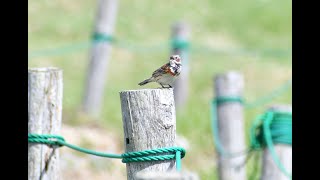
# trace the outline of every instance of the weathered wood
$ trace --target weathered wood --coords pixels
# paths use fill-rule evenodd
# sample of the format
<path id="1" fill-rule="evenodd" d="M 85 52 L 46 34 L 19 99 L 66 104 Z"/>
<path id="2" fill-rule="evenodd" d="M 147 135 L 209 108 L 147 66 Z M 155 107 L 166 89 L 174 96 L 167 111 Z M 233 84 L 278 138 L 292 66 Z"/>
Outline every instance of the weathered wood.
<path id="1" fill-rule="evenodd" d="M 28 133 L 41 134 L 60 134 L 61 121 L 62 117 L 62 95 L 63 93 L 62 70 L 55 68 L 32 68 L 28 70 Z M 59 180 L 61 179 L 59 169 L 59 151 L 56 147 L 38 144 L 28 143 L 28 180 L 37 180 L 42 179 Z"/>
<path id="2" fill-rule="evenodd" d="M 182 71 L 179 77 L 174 83 L 174 93 L 175 103 L 177 107 L 181 107 L 186 102 L 188 98 L 189 84 L 189 57 L 188 50 L 185 48 L 173 48 L 172 51 L 173 54 L 179 54 L 182 60 Z M 177 22 L 179 23 L 175 23 L 172 27 L 172 39 L 175 40 L 183 41 L 187 42 L 189 38 L 190 34 L 190 28 L 186 23 L 182 22 Z"/>
<path id="3" fill-rule="evenodd" d="M 263 158 L 262 173 L 261 180 L 288 180 L 288 177 L 284 174 L 281 171 L 277 166 L 273 159 L 271 154 L 268 148 L 265 148 L 263 152 Z M 274 144 L 275 153 L 278 155 L 280 161 L 283 165 L 287 172 L 291 174 L 292 172 L 292 147 L 291 145 L 279 144 Z M 269 108 L 269 110 L 273 110 L 283 112 L 292 112 L 292 108 L 291 105 L 274 105 Z"/>
<path id="4" fill-rule="evenodd" d="M 83 111 L 93 117 L 98 117 L 100 111 L 103 98 L 104 89 L 107 78 L 108 61 L 111 53 L 111 43 L 107 41 L 102 41 L 94 44 L 91 50 L 90 65 L 89 63 L 87 78 L 85 87 L 85 91 L 83 103 Z M 98 0 L 98 9 L 95 28 L 95 33 L 98 33 L 111 36 L 113 34 L 118 6 L 118 0 Z"/>
<path id="5" fill-rule="evenodd" d="M 181 171 L 183 172 L 177 172 L 173 171 L 171 172 L 140 172 L 136 174 L 136 179 L 139 180 L 199 180 L 199 178 L 197 174 L 191 172 L 187 172 Z"/>
<path id="6" fill-rule="evenodd" d="M 237 102 L 226 102 L 218 105 L 217 109 L 218 125 L 219 136 L 221 144 L 226 152 L 233 153 L 242 151 L 246 149 L 245 143 L 244 126 L 244 122 L 243 105 Z M 242 97 L 243 94 L 244 84 L 243 76 L 236 72 L 226 72 L 228 73 L 217 75 L 215 78 L 215 89 L 216 97 L 227 97 L 231 96 Z M 218 162 L 219 180 L 246 180 L 246 171 L 244 166 L 239 167 L 245 160 L 244 156 L 230 158 L 226 156 L 219 154 L 218 158 Z"/>
<path id="7" fill-rule="evenodd" d="M 124 133 L 125 151 L 128 152 L 139 151 L 164 147 L 170 147 L 175 146 L 176 134 L 176 121 L 174 100 L 172 87 L 165 89 L 147 89 L 123 91 L 120 94 Z M 165 161 L 141 162 L 126 163 L 128 180 L 132 180 L 137 172 L 146 171 L 166 171 L 175 170 L 175 160 L 169 160 Z"/>

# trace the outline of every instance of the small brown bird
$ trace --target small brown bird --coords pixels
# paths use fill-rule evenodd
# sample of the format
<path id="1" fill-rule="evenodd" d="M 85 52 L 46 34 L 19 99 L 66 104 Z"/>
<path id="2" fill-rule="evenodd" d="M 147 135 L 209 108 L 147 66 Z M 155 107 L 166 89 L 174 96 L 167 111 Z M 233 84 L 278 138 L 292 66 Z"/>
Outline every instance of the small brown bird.
<path id="1" fill-rule="evenodd" d="M 172 88 L 173 84 L 173 83 L 177 78 L 180 75 L 182 66 L 181 61 L 181 59 L 179 55 L 173 55 L 169 57 L 169 62 L 165 64 L 158 69 L 154 71 L 151 77 L 139 83 L 140 86 L 144 85 L 150 82 L 156 82 L 160 84 L 163 88 L 165 88 L 164 85 L 166 85 L 170 86 L 166 88 Z"/>

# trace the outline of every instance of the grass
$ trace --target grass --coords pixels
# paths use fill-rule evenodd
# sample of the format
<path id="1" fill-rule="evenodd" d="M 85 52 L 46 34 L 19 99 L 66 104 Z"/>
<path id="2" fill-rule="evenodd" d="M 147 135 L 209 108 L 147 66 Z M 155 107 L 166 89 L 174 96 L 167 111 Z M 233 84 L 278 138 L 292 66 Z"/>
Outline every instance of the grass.
<path id="1" fill-rule="evenodd" d="M 261 50 L 262 49 L 291 49 L 292 38 L 291 1 L 251 0 L 232 1 L 228 0 L 202 1 L 180 0 L 171 1 L 123 0 L 119 4 L 119 11 L 114 35 L 119 41 L 132 44 L 133 49 L 114 48 L 109 61 L 106 87 L 103 102 L 103 110 L 101 114 L 101 125 L 123 137 L 119 92 L 128 89 L 138 89 L 137 83 L 146 78 L 157 68 L 165 63 L 170 52 L 167 44 L 170 37 L 170 27 L 176 20 L 185 20 L 191 25 L 192 29 L 191 45 L 204 45 L 208 48 Z M 183 167 L 199 173 L 202 179 L 217 179 L 215 160 L 215 155 L 210 126 L 210 108 L 209 104 L 214 95 L 213 84 L 213 75 L 233 69 L 240 72 L 245 76 L 245 85 L 244 96 L 247 101 L 253 101 L 274 89 L 292 77 L 291 62 L 291 56 L 273 56 L 238 54 L 222 54 L 200 51 L 190 52 L 190 83 L 189 98 L 184 107 L 177 109 L 177 132 L 188 139 L 192 148 L 183 161 Z M 96 7 L 95 1 L 84 0 L 78 1 L 59 0 L 53 1 L 46 0 L 42 1 L 29 0 L 28 24 L 29 50 L 33 51 L 48 48 L 52 48 L 88 40 L 92 34 Z M 64 97 L 63 101 L 64 115 L 63 122 L 76 124 L 87 122 L 79 120 L 74 115 L 81 105 L 88 62 L 89 48 L 68 54 L 53 56 L 33 58 L 29 60 L 29 67 L 57 66 L 63 69 L 64 75 Z M 259 107 L 245 110 L 246 128 L 250 127 L 251 120 L 258 114 L 262 113 L 268 105 L 279 103 L 291 103 L 291 90 L 269 103 Z M 164 44 L 164 48 L 157 51 L 151 51 L 140 48 L 144 47 L 149 48 L 159 44 Z M 150 84 L 143 88 L 159 87 L 155 84 Z M 249 161 L 249 170 L 253 169 L 252 161 Z"/>

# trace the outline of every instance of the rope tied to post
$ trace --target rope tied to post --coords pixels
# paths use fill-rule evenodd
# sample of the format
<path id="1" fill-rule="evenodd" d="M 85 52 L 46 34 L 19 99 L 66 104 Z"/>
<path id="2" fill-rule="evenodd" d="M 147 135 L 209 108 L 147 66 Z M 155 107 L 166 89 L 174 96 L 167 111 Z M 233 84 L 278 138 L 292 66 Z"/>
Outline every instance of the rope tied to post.
<path id="1" fill-rule="evenodd" d="M 173 40 L 172 38 L 171 45 L 173 49 L 180 49 L 182 50 L 187 49 L 188 49 L 190 45 L 188 41 L 184 39 L 178 38 L 174 38 Z"/>
<path id="2" fill-rule="evenodd" d="M 92 37 L 92 38 L 95 43 L 102 42 L 112 42 L 114 41 L 114 37 L 110 36 L 112 35 L 96 32 L 95 32 Z"/>
<path id="3" fill-rule="evenodd" d="M 279 144 L 292 145 L 292 113 L 290 112 L 270 111 L 272 110 L 267 111 L 263 114 L 258 116 L 253 122 L 250 131 L 250 145 L 248 149 L 243 151 L 233 153 L 225 151 L 220 141 L 218 133 L 217 116 L 217 106 L 223 103 L 236 102 L 241 104 L 245 104 L 242 98 L 236 96 L 232 97 L 233 96 L 219 97 L 215 98 L 212 102 L 212 126 L 214 142 L 216 148 L 219 154 L 225 157 L 230 158 L 238 157 L 245 154 L 248 154 L 255 150 L 260 150 L 264 148 L 268 148 L 274 161 L 283 174 L 285 174 L 290 180 L 292 177 L 287 171 L 284 167 L 274 149 L 274 144 Z"/>
<path id="4" fill-rule="evenodd" d="M 168 147 L 134 152 L 129 152 L 121 154 L 112 154 L 99 152 L 83 148 L 67 143 L 62 136 L 46 134 L 41 135 L 37 134 L 28 134 L 28 143 L 35 143 L 53 145 L 61 147 L 62 146 L 66 146 L 74 150 L 85 153 L 97 156 L 109 158 L 115 158 L 122 159 L 122 163 L 142 162 L 149 161 L 160 161 L 176 159 L 176 167 L 177 171 L 181 171 L 181 159 L 185 157 L 186 152 L 184 148 L 178 147 Z"/>
<path id="5" fill-rule="evenodd" d="M 274 144 L 279 144 L 292 145 L 292 113 L 287 112 L 273 111 L 268 111 L 263 114 L 257 117 L 253 123 L 250 133 L 251 149 L 255 150 L 259 150 L 263 148 L 267 147 L 273 159 L 277 166 L 281 171 L 284 175 L 285 174 L 290 180 L 292 177 L 284 167 L 274 149 Z"/>

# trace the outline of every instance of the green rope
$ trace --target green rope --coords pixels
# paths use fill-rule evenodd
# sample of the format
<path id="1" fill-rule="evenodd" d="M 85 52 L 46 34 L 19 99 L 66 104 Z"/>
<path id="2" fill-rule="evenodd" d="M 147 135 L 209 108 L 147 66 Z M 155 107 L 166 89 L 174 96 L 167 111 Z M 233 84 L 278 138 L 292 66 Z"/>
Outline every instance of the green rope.
<path id="1" fill-rule="evenodd" d="M 110 158 L 115 158 L 122 159 L 123 164 L 124 163 L 138 162 L 153 161 L 159 161 L 175 159 L 176 161 L 176 167 L 177 171 L 181 171 L 181 159 L 185 156 L 186 152 L 184 148 L 178 147 L 170 147 L 147 150 L 135 152 L 129 152 L 121 154 L 111 154 L 99 152 L 83 148 L 70 144 L 65 141 L 63 137 L 55 135 L 43 134 L 44 135 L 32 134 L 28 134 L 28 142 L 32 143 L 36 143 L 60 146 L 66 146 L 77 151 L 97 156 L 105 157 Z M 165 152 L 165 155 L 158 155 L 160 154 L 164 154 Z M 167 154 L 170 153 L 172 154 Z"/>
<path id="2" fill-rule="evenodd" d="M 221 144 L 218 132 L 217 115 L 217 106 L 224 103 L 232 102 L 236 102 L 242 104 L 243 104 L 243 99 L 239 97 L 233 96 L 235 97 L 221 97 L 223 96 L 215 98 L 212 102 L 211 115 L 212 119 L 211 123 L 213 134 L 214 143 L 217 150 L 220 155 L 227 157 L 233 157 L 238 156 L 245 153 L 248 153 L 249 150 L 245 150 L 240 152 L 236 152 L 230 153 L 232 152 L 227 152 Z"/>
<path id="3" fill-rule="evenodd" d="M 59 55 L 70 54 L 74 52 L 82 50 L 87 49 L 91 46 L 91 43 L 87 42 L 80 42 L 70 45 L 68 45 L 57 48 L 46 49 L 42 50 L 34 51 L 29 51 L 28 54 L 28 58 L 30 59 L 38 57 L 44 57 L 55 56 Z"/>
<path id="4" fill-rule="evenodd" d="M 248 153 L 254 150 L 258 150 L 263 148 L 267 146 L 271 154 L 273 159 L 277 165 L 277 166 L 287 177 L 291 179 L 291 175 L 286 171 L 275 152 L 273 144 L 277 144 L 279 143 L 283 144 L 292 145 L 292 113 L 287 113 L 271 111 L 268 111 L 264 114 L 259 116 L 253 121 L 252 126 L 250 130 L 250 149 L 240 152 L 233 153 L 225 151 L 225 150 L 221 144 L 218 133 L 217 116 L 217 107 L 219 104 L 231 102 L 243 103 L 242 98 L 238 97 L 218 97 L 212 101 L 211 115 L 212 117 L 212 127 L 214 143 L 217 150 L 219 154 L 228 158 L 237 157 L 244 153 Z"/>
<path id="5" fill-rule="evenodd" d="M 284 167 L 276 153 L 274 148 L 274 144 L 281 144 L 292 145 L 292 113 L 273 111 L 267 111 L 265 114 L 261 115 L 254 121 L 250 132 L 251 148 L 256 150 L 266 147 L 268 148 L 277 166 L 287 177 L 291 179 L 292 177 L 287 171 Z"/>
<path id="6" fill-rule="evenodd" d="M 171 45 L 173 49 L 180 49 L 182 50 L 190 48 L 188 47 L 190 46 L 188 41 L 183 39 L 175 38 L 173 40 L 172 38 Z"/>
<path id="7" fill-rule="evenodd" d="M 273 90 L 269 93 L 261 97 L 253 102 L 249 103 L 245 103 L 245 107 L 248 108 L 253 108 L 267 103 L 273 99 L 281 95 L 289 90 L 292 84 L 292 79 L 289 79 L 278 87 Z"/>
<path id="8" fill-rule="evenodd" d="M 217 115 L 217 105 L 220 104 L 230 102 L 237 102 L 243 104 L 247 108 L 251 108 L 259 106 L 268 102 L 279 96 L 289 90 L 292 84 L 292 79 L 290 79 L 284 83 L 280 86 L 275 89 L 271 92 L 251 103 L 247 103 L 240 97 L 219 97 L 215 99 L 212 101 L 211 114 L 212 119 L 211 123 L 213 134 L 214 142 L 217 149 L 219 153 L 225 156 L 231 157 L 236 156 L 238 156 L 238 154 L 242 154 L 245 152 L 247 152 L 251 150 L 242 151 L 244 152 L 232 153 L 226 152 L 222 146 L 220 142 L 218 134 Z"/>
<path id="9" fill-rule="evenodd" d="M 210 48 L 201 44 L 193 43 L 192 49 L 190 46 L 189 48 L 189 43 L 184 40 L 177 39 L 173 39 L 170 43 L 172 48 L 189 49 L 193 53 L 199 53 L 203 54 L 207 53 L 211 55 L 219 55 L 223 54 L 240 56 L 238 55 L 259 55 L 263 57 L 265 56 L 278 57 L 291 57 L 291 50 L 279 49 L 255 49 L 251 50 L 239 49 L 233 49 L 229 48 L 225 49 L 220 49 Z M 104 42 L 113 42 L 115 47 L 123 48 L 130 51 L 135 52 L 141 53 L 162 52 L 167 51 L 168 47 L 167 43 L 160 43 L 157 45 L 139 45 L 134 42 L 116 41 L 112 36 L 99 33 L 94 33 L 92 38 L 95 43 Z M 91 41 L 86 41 L 84 42 L 75 42 L 69 45 L 53 48 L 51 49 L 28 51 L 28 58 L 30 59 L 38 57 L 53 56 L 68 54 L 75 52 L 79 52 L 84 49 L 87 49 L 91 47 Z"/>
<path id="10" fill-rule="evenodd" d="M 110 42 L 114 41 L 114 38 L 110 35 L 102 33 L 96 32 L 93 34 L 92 40 L 93 39 L 95 43 L 102 42 Z"/>

